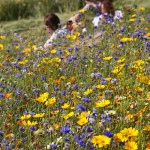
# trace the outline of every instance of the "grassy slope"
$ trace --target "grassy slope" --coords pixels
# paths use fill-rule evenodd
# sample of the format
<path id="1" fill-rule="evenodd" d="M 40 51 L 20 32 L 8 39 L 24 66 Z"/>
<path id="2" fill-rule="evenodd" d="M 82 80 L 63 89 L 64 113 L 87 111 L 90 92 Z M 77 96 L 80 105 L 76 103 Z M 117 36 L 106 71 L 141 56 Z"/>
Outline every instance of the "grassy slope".
<path id="1" fill-rule="evenodd" d="M 0 24 L 0 32 L 7 31 L 7 30 L 15 32 L 16 30 L 16 32 L 21 31 L 25 31 L 38 26 L 39 28 L 43 27 L 43 19 L 42 17 L 40 18 L 35 18 L 25 19 L 21 19 L 16 21 L 2 22 Z M 58 15 L 61 19 L 61 21 L 62 23 L 66 21 L 72 14 L 71 11 L 70 13 L 58 14 Z"/>
<path id="2" fill-rule="evenodd" d="M 42 18 L 37 18 L 23 19 L 15 21 L 3 22 L 0 23 L 0 33 L 8 30 L 13 32 L 24 31 L 25 31 L 38 26 L 38 28 L 44 27 L 43 26 L 43 18 L 41 17 Z M 139 0 L 137 5 L 142 6 L 148 8 L 149 11 L 150 9 L 150 0 Z M 61 19 L 62 22 L 64 22 L 72 15 L 71 11 L 70 13 L 58 14 L 58 15 Z"/>

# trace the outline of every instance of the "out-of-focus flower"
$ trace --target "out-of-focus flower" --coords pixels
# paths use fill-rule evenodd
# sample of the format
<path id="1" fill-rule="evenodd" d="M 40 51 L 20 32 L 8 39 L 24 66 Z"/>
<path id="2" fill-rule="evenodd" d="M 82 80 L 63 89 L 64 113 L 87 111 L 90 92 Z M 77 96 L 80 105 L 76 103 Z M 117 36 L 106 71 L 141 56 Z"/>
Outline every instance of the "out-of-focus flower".
<path id="1" fill-rule="evenodd" d="M 104 57 L 103 60 L 109 61 L 114 57 L 111 56 L 107 56 L 109 57 Z"/>
<path id="2" fill-rule="evenodd" d="M 41 113 L 33 115 L 33 118 L 40 118 L 44 117 L 45 113 Z"/>
<path id="3" fill-rule="evenodd" d="M 64 119 L 66 120 L 73 116 L 74 114 L 74 112 L 72 112 L 68 113 L 68 114 L 63 116 Z"/>
<path id="4" fill-rule="evenodd" d="M 49 93 L 47 92 L 43 94 L 42 94 L 36 99 L 35 100 L 41 103 L 43 103 L 47 100 Z"/>
<path id="5" fill-rule="evenodd" d="M 77 125 L 78 123 L 81 127 L 82 126 L 88 123 L 88 118 L 86 117 L 82 117 L 77 121 Z"/>
<path id="6" fill-rule="evenodd" d="M 100 101 L 95 103 L 95 104 L 97 108 L 105 107 L 106 106 L 110 104 L 110 100 L 104 100 Z"/>
<path id="7" fill-rule="evenodd" d="M 92 93 L 94 91 L 91 89 L 87 89 L 84 93 L 84 95 L 88 95 Z"/>
<path id="8" fill-rule="evenodd" d="M 24 115 L 20 117 L 21 119 L 22 120 L 26 120 L 32 117 L 31 116 L 30 114 L 28 115 Z"/>
<path id="9" fill-rule="evenodd" d="M 132 141 L 129 141 L 125 143 L 125 150 L 137 150 L 138 148 L 138 146 L 136 142 Z"/>
<path id="10" fill-rule="evenodd" d="M 46 107 L 47 106 L 50 106 L 56 103 L 56 98 L 54 97 L 50 98 L 45 102 Z"/>
<path id="11" fill-rule="evenodd" d="M 70 104 L 68 103 L 64 103 L 64 105 L 60 107 L 62 107 L 64 109 L 68 109 L 70 106 Z"/>
<path id="12" fill-rule="evenodd" d="M 4 45 L 2 44 L 0 44 L 0 50 L 3 50 L 4 49 Z"/>
<path id="13" fill-rule="evenodd" d="M 99 135 L 97 136 L 93 136 L 91 140 L 92 143 L 99 148 L 105 147 L 109 145 L 111 141 L 111 138 L 108 137 L 104 135 Z"/>

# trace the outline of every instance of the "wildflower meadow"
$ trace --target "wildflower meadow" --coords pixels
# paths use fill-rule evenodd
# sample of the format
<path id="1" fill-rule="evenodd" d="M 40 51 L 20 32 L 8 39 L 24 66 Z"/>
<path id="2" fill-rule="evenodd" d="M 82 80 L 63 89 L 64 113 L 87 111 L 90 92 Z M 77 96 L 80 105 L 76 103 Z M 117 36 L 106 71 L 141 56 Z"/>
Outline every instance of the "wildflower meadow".
<path id="1" fill-rule="evenodd" d="M 43 46 L 48 37 L 45 28 L 37 28 L 22 32 L 12 32 L 6 31 L 0 34 L 0 150 L 45 150 L 49 149 L 68 150 L 99 150 L 150 150 L 150 14 L 142 7 L 133 7 L 124 10 L 124 18 L 111 24 L 103 24 L 96 28 L 92 24 L 91 20 L 93 13 L 79 10 L 81 17 L 80 21 L 72 34 L 68 34 L 58 38 L 48 50 L 43 48 Z M 94 39 L 94 35 L 103 30 L 103 35 Z"/>

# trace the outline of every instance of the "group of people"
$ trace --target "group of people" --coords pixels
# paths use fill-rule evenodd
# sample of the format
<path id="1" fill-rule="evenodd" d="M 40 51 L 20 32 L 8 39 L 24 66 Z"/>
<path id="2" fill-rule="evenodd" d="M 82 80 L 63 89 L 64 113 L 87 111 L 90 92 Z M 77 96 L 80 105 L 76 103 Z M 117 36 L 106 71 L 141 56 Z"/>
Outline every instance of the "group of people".
<path id="1" fill-rule="evenodd" d="M 106 23 L 111 23 L 115 21 L 115 20 L 119 20 L 123 18 L 123 13 L 119 10 L 115 10 L 113 4 L 113 0 L 100 0 L 96 2 L 93 2 L 89 0 L 85 0 L 86 4 L 83 9 L 84 10 L 86 11 L 90 9 L 91 8 L 97 9 L 98 13 L 99 12 L 97 16 L 93 18 L 93 20 L 92 22 L 95 28 L 101 24 Z M 51 47 L 54 40 L 57 39 L 58 35 L 64 35 L 68 34 L 68 33 L 73 31 L 73 25 L 77 23 L 81 15 L 79 14 L 77 14 L 71 17 L 67 22 L 65 26 L 61 27 L 60 20 L 58 16 L 56 14 L 52 13 L 49 13 L 44 16 L 44 22 L 48 32 L 50 34 L 50 38 L 48 39 L 44 45 L 44 48 L 48 48 Z"/>

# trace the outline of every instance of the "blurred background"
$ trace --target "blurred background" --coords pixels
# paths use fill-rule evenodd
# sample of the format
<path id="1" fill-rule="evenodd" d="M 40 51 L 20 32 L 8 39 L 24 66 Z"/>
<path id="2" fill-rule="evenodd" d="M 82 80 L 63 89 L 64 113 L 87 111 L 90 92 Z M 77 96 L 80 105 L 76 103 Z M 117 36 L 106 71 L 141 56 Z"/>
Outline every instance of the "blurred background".
<path id="1" fill-rule="evenodd" d="M 14 27 L 15 29 L 18 25 L 17 29 L 22 30 L 22 28 L 28 28 L 25 26 L 31 27 L 37 25 L 39 25 L 43 23 L 43 18 L 44 14 L 48 12 L 52 12 L 57 13 L 60 18 L 65 20 L 71 16 L 73 12 L 77 11 L 77 10 L 82 8 L 85 4 L 85 0 L 0 0 L 0 31 L 3 30 L 11 29 Z M 129 6 L 134 7 L 138 6 L 142 6 L 147 7 L 148 12 L 150 9 L 150 0 L 114 0 L 114 4 L 115 8 L 120 9 L 124 9 L 124 7 Z M 18 21 L 16 25 L 16 20 Z M 6 23 L 9 21 L 9 24 Z"/>

